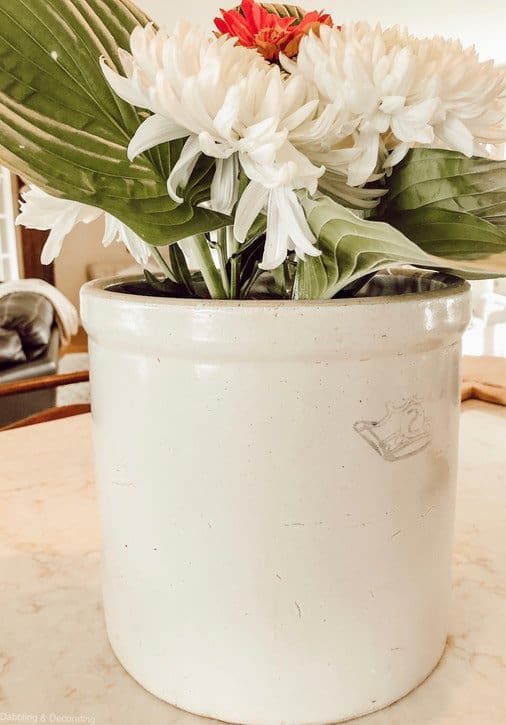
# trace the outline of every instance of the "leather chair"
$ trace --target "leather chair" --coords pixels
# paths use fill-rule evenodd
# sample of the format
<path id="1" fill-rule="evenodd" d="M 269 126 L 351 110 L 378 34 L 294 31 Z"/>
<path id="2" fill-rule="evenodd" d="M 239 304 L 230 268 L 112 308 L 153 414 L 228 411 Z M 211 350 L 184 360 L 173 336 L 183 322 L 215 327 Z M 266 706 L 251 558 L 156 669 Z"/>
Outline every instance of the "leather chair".
<path id="1" fill-rule="evenodd" d="M 50 339 L 46 351 L 39 357 L 33 360 L 13 364 L 0 370 L 0 388 L 9 385 L 9 390 L 16 389 L 13 384 L 54 375 L 57 373 L 60 344 L 59 334 L 56 325 L 51 330 Z M 56 388 L 44 388 L 35 390 L 31 389 L 26 392 L 18 392 L 2 396 L 0 403 L 0 428 L 7 426 L 17 421 L 28 417 L 40 411 L 54 407 L 56 403 Z"/>
<path id="2" fill-rule="evenodd" d="M 57 374 L 60 346 L 60 337 L 55 321 L 53 305 L 42 295 L 29 291 L 16 291 L 0 297 L 0 388 L 19 383 Z M 54 388 L 42 388 L 28 390 L 3 396 L 0 402 L 0 428 L 45 409 L 55 407 L 56 392 Z"/>

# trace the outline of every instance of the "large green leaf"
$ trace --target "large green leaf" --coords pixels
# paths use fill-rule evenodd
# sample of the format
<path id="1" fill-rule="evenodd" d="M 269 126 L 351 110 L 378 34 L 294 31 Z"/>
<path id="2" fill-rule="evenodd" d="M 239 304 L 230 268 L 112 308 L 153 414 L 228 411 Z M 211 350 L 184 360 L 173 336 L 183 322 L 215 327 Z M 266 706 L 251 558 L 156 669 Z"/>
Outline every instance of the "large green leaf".
<path id="1" fill-rule="evenodd" d="M 468 158 L 457 152 L 433 149 L 412 149 L 400 165 L 395 167 L 392 175 L 388 182 L 389 190 L 383 201 L 380 212 L 384 218 L 393 217 L 402 212 L 429 207 L 472 214 L 496 224 L 506 224 L 506 161 L 497 161 L 476 157 Z"/>
<path id="2" fill-rule="evenodd" d="M 105 80 L 99 65 L 99 57 L 104 56 L 112 68 L 121 69 L 118 48 L 128 48 L 130 33 L 136 25 L 146 23 L 148 19 L 127 0 L 2 0 L 0 8 L 0 161 L 22 176 L 54 195 L 90 204 L 109 212 L 128 225 L 146 241 L 158 245 L 170 243 L 191 235 L 221 227 L 229 222 L 228 218 L 197 206 L 208 197 L 213 163 L 203 157 L 194 173 L 185 202 L 179 206 L 167 195 L 166 178 L 181 149 L 180 142 L 162 146 L 130 163 L 126 152 L 129 141 L 145 115 L 115 96 Z"/>
<path id="3" fill-rule="evenodd" d="M 382 269 L 401 264 L 433 269 L 441 269 L 468 279 L 499 277 L 501 274 L 464 265 L 455 266 L 451 260 L 427 254 L 398 230 L 387 223 L 362 219 L 349 210 L 327 197 L 312 199 L 305 197 L 301 199 L 310 226 L 318 241 L 322 254 L 318 257 L 309 257 L 298 263 L 294 292 L 295 299 L 329 299 L 362 278 Z"/>
<path id="4" fill-rule="evenodd" d="M 430 149 L 413 149 L 399 166 L 395 168 L 389 182 L 389 191 L 380 207 L 373 213 L 374 217 L 388 222 L 397 228 L 428 253 L 455 259 L 480 259 L 506 250 L 506 161 L 496 161 L 480 158 L 468 158 L 456 152 Z"/>
<path id="5" fill-rule="evenodd" d="M 476 259 L 483 259 L 495 254 L 506 251 L 506 227 L 496 226 L 489 221 L 467 212 L 461 212 L 428 206 L 404 212 L 388 217 L 388 222 L 402 232 L 422 249 L 428 253 L 457 260 Z"/>

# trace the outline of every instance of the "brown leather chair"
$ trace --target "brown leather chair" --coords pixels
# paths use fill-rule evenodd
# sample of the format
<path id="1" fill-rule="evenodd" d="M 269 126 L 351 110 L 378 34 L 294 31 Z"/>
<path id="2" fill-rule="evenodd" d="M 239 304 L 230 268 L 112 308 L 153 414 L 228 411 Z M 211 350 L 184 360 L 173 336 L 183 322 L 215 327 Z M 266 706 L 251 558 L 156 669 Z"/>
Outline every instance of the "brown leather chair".
<path id="1" fill-rule="evenodd" d="M 35 359 L 24 362 L 19 362 L 0 369 L 0 388 L 5 385 L 55 375 L 57 371 L 60 345 L 59 334 L 56 326 L 52 329 L 50 341 L 43 355 Z M 33 389 L 30 393 L 11 394 L 2 398 L 0 402 L 0 427 L 6 426 L 20 419 L 25 418 L 42 410 L 54 407 L 56 402 L 56 388 L 51 388 Z"/>

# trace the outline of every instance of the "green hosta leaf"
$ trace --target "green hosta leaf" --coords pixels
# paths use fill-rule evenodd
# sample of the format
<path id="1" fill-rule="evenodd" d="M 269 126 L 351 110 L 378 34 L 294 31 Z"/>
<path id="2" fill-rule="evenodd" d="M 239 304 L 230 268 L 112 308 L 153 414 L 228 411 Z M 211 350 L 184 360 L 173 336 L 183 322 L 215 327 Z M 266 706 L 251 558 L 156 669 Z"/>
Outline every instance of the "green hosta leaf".
<path id="1" fill-rule="evenodd" d="M 130 163 L 126 151 L 129 141 L 145 115 L 115 96 L 105 80 L 99 66 L 99 56 L 104 55 L 112 67 L 121 69 L 118 48 L 128 48 L 130 34 L 135 25 L 147 23 L 148 18 L 124 0 L 3 0 L 0 9 L 0 161 L 18 173 L 53 195 L 86 203 L 109 212 L 128 225 L 150 244 L 166 244 L 197 233 L 222 227 L 229 222 L 228 218 L 195 205 L 209 198 L 209 186 L 212 176 L 210 163 L 204 159 L 199 163 L 189 186 L 188 196 L 183 204 L 177 205 L 167 194 L 166 179 L 181 149 L 180 142 L 162 146 Z"/>
<path id="2" fill-rule="evenodd" d="M 397 228 L 428 253 L 453 259 L 480 259 L 506 250 L 506 162 L 479 158 L 468 158 L 456 152 L 430 149 L 414 149 L 394 171 L 389 183 L 390 189 L 378 210 L 372 213 L 374 217 L 388 222 Z"/>
<path id="3" fill-rule="evenodd" d="M 506 224 L 506 161 L 497 161 L 475 157 L 468 158 L 457 152 L 431 149 L 412 149 L 400 165 L 395 167 L 389 182 L 389 191 L 379 211 L 383 219 L 388 220 L 402 212 L 423 208 L 435 208 L 472 214 L 495 224 Z"/>
<path id="4" fill-rule="evenodd" d="M 193 296 L 194 292 L 192 277 L 184 253 L 178 244 L 170 245 L 169 252 L 171 265 L 176 278 L 180 280 L 189 294 Z"/>
<path id="5" fill-rule="evenodd" d="M 178 284 L 173 282 L 168 278 L 161 279 L 157 276 L 153 274 L 148 270 L 144 270 L 144 276 L 147 283 L 151 288 L 162 296 L 177 297 L 183 297 L 187 295 L 187 287 L 183 284 Z"/>
<path id="6" fill-rule="evenodd" d="M 491 222 L 466 212 L 453 211 L 429 206 L 402 213 L 388 218 L 390 224 L 398 229 L 427 253 L 452 259 L 482 259 L 501 252 L 506 251 L 506 227 L 497 227 Z"/>
<path id="7" fill-rule="evenodd" d="M 329 299 L 358 280 L 379 270 L 396 265 L 411 265 L 433 269 L 441 269 L 465 278 L 474 279 L 502 276 L 497 273 L 464 266 L 455 266 L 451 260 L 427 254 L 398 230 L 386 223 L 361 219 L 352 212 L 327 197 L 312 199 L 306 197 L 301 199 L 309 224 L 318 241 L 318 246 L 322 252 L 321 257 L 308 257 L 298 264 L 293 296 L 297 299 Z"/>

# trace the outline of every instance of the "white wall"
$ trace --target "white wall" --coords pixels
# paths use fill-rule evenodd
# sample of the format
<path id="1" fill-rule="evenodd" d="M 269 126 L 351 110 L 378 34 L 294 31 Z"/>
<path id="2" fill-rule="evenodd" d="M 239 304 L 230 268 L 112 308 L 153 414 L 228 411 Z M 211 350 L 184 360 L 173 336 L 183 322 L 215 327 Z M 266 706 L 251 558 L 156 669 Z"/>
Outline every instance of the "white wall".
<path id="1" fill-rule="evenodd" d="M 326 5 L 336 22 L 348 22 L 352 20 L 362 19 L 374 22 L 379 21 L 386 25 L 397 24 L 408 25 L 414 33 L 422 35 L 438 33 L 461 38 L 467 45 L 476 44 L 483 57 L 494 58 L 506 63 L 506 0 L 353 0 L 353 2 L 331 2 L 323 0 L 296 0 L 296 3 L 308 9 L 321 9 Z M 183 4 L 172 0 L 136 0 L 137 4 L 150 14 L 156 20 L 169 26 L 177 19 L 181 17 L 204 24 L 209 23 L 218 13 L 218 7 L 234 7 L 236 0 L 187 0 Z"/>
<path id="2" fill-rule="evenodd" d="M 75 306 L 79 307 L 79 288 L 87 281 L 87 266 L 92 263 L 120 263 L 126 268 L 135 263 L 123 245 L 115 242 L 105 249 L 101 243 L 103 232 L 103 221 L 98 221 L 91 224 L 78 224 L 65 241 L 61 254 L 55 261 L 55 284 L 70 300 Z"/>

